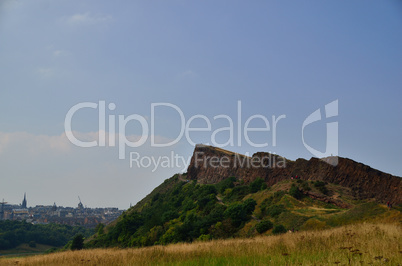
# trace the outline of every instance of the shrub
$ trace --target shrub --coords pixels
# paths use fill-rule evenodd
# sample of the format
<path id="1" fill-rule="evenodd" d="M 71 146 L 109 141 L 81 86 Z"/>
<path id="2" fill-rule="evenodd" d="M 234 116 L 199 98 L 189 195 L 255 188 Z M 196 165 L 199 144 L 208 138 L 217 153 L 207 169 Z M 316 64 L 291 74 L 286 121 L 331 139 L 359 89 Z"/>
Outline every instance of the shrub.
<path id="1" fill-rule="evenodd" d="M 247 214 L 242 204 L 235 204 L 231 206 L 224 212 L 224 213 L 226 217 L 231 219 L 234 226 L 240 226 L 241 222 L 247 219 Z"/>
<path id="2" fill-rule="evenodd" d="M 257 204 L 255 200 L 250 198 L 251 199 L 248 199 L 242 203 L 233 204 L 233 205 L 227 208 L 224 212 L 225 217 L 229 218 L 232 220 L 232 224 L 237 227 L 240 226 L 243 221 L 246 221 L 250 219 L 250 214 L 254 211 L 255 207 Z"/>
<path id="3" fill-rule="evenodd" d="M 249 186 L 237 186 L 233 188 L 232 189 L 227 195 L 226 194 L 225 200 L 232 201 L 237 201 L 242 200 L 242 198 L 248 194 L 249 194 L 250 190 Z"/>
<path id="4" fill-rule="evenodd" d="M 59 251 L 59 249 L 55 247 L 47 249 L 44 253 L 47 254 L 55 253 L 55 252 Z"/>
<path id="5" fill-rule="evenodd" d="M 263 233 L 272 228 L 273 228 L 273 225 L 271 221 L 267 220 L 264 220 L 262 221 L 255 226 L 257 232 L 261 234 L 262 233 Z"/>
<path id="6" fill-rule="evenodd" d="M 247 200 L 243 202 L 243 208 L 245 211 L 247 215 L 251 215 L 254 210 L 255 210 L 255 206 L 257 205 L 256 201 L 253 199 L 250 198 L 248 199 Z"/>
<path id="7" fill-rule="evenodd" d="M 207 196 L 205 197 L 204 197 L 198 200 L 197 205 L 198 203 L 198 205 L 201 209 L 205 207 L 211 200 L 212 199 L 208 196 Z"/>
<path id="8" fill-rule="evenodd" d="M 216 187 L 213 185 L 204 185 L 200 187 L 197 192 L 198 192 L 198 196 L 196 197 L 201 198 L 207 196 L 211 194 L 216 195 L 217 193 Z"/>
<path id="9" fill-rule="evenodd" d="M 261 190 L 263 183 L 264 185 L 264 180 L 260 179 L 262 178 L 257 178 L 257 179 L 253 181 L 250 185 L 250 191 L 251 193 L 255 193 Z"/>
<path id="10" fill-rule="evenodd" d="M 159 241 L 160 243 L 160 244 L 164 245 L 172 243 L 176 243 L 180 241 L 181 241 L 181 239 L 178 231 L 179 231 L 177 226 L 171 226 L 161 237 Z"/>
<path id="11" fill-rule="evenodd" d="M 152 198 L 152 202 L 153 202 L 157 201 L 160 197 L 160 193 L 156 193 Z"/>
<path id="12" fill-rule="evenodd" d="M 285 191 L 281 191 L 283 190 L 279 191 L 278 191 L 274 193 L 273 198 L 273 202 L 277 202 L 281 200 L 281 198 L 285 195 Z"/>
<path id="13" fill-rule="evenodd" d="M 212 239 L 211 235 L 207 234 L 208 235 L 203 234 L 199 236 L 198 239 L 198 240 L 203 241 L 208 241 Z"/>
<path id="14" fill-rule="evenodd" d="M 81 250 L 83 248 L 84 244 L 84 238 L 82 234 L 79 234 L 75 236 L 72 242 L 71 249 L 72 250 Z"/>
<path id="15" fill-rule="evenodd" d="M 183 207 L 183 211 L 185 212 L 195 208 L 196 206 L 196 205 L 193 200 L 189 199 L 191 198 L 187 198 L 183 201 L 182 205 Z"/>
<path id="16" fill-rule="evenodd" d="M 326 183 L 322 181 L 317 181 L 313 183 L 314 185 L 314 186 L 318 188 L 318 187 L 322 187 L 326 185 Z"/>
<path id="17" fill-rule="evenodd" d="M 218 189 L 219 193 L 223 194 L 224 193 L 226 189 L 232 188 L 234 187 L 234 183 L 236 180 L 236 178 L 234 177 L 230 177 L 228 178 L 227 178 L 218 183 L 216 186 Z"/>
<path id="18" fill-rule="evenodd" d="M 224 212 L 226 209 L 227 208 L 223 205 L 217 204 L 216 203 L 214 207 L 211 211 L 207 217 L 207 219 L 213 223 L 215 223 L 223 219 L 224 213 Z"/>
<path id="19" fill-rule="evenodd" d="M 290 195 L 295 198 L 299 200 L 303 198 L 304 195 L 303 194 L 296 185 L 293 184 L 290 189 L 289 192 Z"/>
<path id="20" fill-rule="evenodd" d="M 266 209 L 272 204 L 279 202 L 285 193 L 284 191 L 277 191 L 279 192 L 275 192 L 273 196 L 267 197 L 269 198 L 264 199 L 260 206 L 261 212 L 264 213 L 265 213 Z"/>
<path id="21" fill-rule="evenodd" d="M 166 211 L 162 216 L 162 222 L 164 223 L 174 219 L 178 217 L 179 216 L 177 212 L 172 210 L 170 211 Z"/>
<path id="22" fill-rule="evenodd" d="M 172 192 L 172 195 L 178 195 L 181 191 L 182 187 L 184 183 L 177 183 Z"/>
<path id="23" fill-rule="evenodd" d="M 273 232 L 272 230 L 273 234 L 280 234 L 285 233 L 287 232 L 286 228 L 282 225 L 276 225 L 273 230 Z"/>
<path id="24" fill-rule="evenodd" d="M 302 185 L 302 190 L 305 191 L 310 191 L 311 189 L 307 182 L 303 182 Z"/>
<path id="25" fill-rule="evenodd" d="M 222 193 L 226 196 L 232 193 L 232 189 L 230 188 L 229 188 L 225 189 L 226 190 Z"/>
<path id="26" fill-rule="evenodd" d="M 325 187 L 326 183 L 321 181 L 316 181 L 314 184 L 315 187 L 322 193 L 326 195 L 329 193 L 329 192 L 326 186 Z"/>
<path id="27" fill-rule="evenodd" d="M 328 191 L 327 187 L 323 186 L 324 187 L 320 187 L 318 188 L 320 192 L 326 195 L 329 193 L 329 189 Z"/>

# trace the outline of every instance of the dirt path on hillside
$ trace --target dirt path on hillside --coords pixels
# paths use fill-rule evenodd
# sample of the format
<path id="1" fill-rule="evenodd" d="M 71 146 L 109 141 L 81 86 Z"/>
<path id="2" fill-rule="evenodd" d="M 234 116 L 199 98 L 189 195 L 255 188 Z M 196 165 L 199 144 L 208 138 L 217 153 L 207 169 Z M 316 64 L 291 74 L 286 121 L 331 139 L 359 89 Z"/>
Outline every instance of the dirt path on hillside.
<path id="1" fill-rule="evenodd" d="M 185 179 L 184 179 L 182 174 L 179 174 L 178 177 L 179 180 L 185 182 L 189 182 L 189 180 Z"/>

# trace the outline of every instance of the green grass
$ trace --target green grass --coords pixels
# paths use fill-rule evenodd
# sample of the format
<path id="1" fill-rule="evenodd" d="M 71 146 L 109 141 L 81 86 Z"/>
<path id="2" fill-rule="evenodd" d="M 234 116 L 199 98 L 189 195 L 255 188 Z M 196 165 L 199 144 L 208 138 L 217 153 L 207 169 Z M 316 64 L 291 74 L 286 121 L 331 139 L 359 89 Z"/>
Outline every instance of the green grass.
<path id="1" fill-rule="evenodd" d="M 296 229 L 294 230 L 299 230 L 302 225 L 310 218 L 308 217 L 299 215 L 295 213 L 291 212 L 284 212 L 280 214 L 276 220 L 276 224 L 280 224 L 284 225 L 287 230 Z"/>
<path id="2" fill-rule="evenodd" d="M 296 199 L 291 196 L 286 194 L 286 195 L 283 196 L 278 203 L 283 205 L 288 209 L 292 209 L 304 207 L 307 205 L 303 203 L 303 202 Z"/>
<path id="3" fill-rule="evenodd" d="M 351 209 L 345 212 L 340 214 L 336 214 L 332 216 L 327 220 L 327 224 L 331 226 L 337 226 L 344 225 L 366 220 L 380 215 L 386 212 L 388 210 L 374 202 L 368 202 L 370 203 L 365 203 L 358 205 Z"/>

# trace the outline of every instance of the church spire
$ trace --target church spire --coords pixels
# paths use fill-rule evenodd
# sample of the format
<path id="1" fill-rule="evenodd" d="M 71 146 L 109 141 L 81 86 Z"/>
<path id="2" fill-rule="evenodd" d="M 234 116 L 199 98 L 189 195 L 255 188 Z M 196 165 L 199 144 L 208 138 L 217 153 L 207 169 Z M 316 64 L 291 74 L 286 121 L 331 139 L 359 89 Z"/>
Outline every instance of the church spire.
<path id="1" fill-rule="evenodd" d="M 26 193 L 24 193 L 24 198 L 21 205 L 21 208 L 26 209 L 27 207 Z"/>

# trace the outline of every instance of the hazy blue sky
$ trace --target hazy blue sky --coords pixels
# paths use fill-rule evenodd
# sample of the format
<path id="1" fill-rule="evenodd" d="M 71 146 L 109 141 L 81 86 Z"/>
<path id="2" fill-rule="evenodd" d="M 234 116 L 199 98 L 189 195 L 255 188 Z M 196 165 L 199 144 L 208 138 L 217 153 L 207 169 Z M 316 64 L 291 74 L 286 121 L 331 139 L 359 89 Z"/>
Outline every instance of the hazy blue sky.
<path id="1" fill-rule="evenodd" d="M 186 120 L 195 115 L 203 115 L 211 121 L 212 131 L 229 125 L 225 119 L 213 119 L 218 115 L 226 115 L 234 120 L 234 146 L 224 147 L 240 153 L 262 151 L 274 152 L 290 159 L 314 157 L 302 143 L 302 123 L 312 112 L 338 99 L 339 116 L 311 124 L 304 132 L 306 142 L 317 150 L 325 151 L 326 122 L 339 122 L 339 155 L 364 163 L 385 172 L 401 176 L 402 142 L 402 4 L 398 1 L 243 1 L 23 1 L 1 0 L 0 7 L 0 199 L 19 204 L 26 192 L 29 206 L 40 204 L 77 205 L 79 196 L 87 207 L 106 206 L 129 207 L 130 202 L 134 204 L 164 180 L 186 167 L 152 168 L 130 167 L 129 159 L 119 160 L 117 147 L 80 148 L 71 144 L 65 136 L 64 121 L 68 110 L 79 102 L 115 103 L 115 111 L 107 110 L 106 115 L 118 116 L 141 115 L 150 124 L 152 103 L 170 103 L 181 109 Z M 243 137 L 241 146 L 237 142 L 237 102 L 241 100 L 242 128 L 248 117 L 258 114 L 267 118 L 272 125 L 272 116 L 287 115 L 277 125 L 276 146 L 272 143 L 272 131 L 249 133 L 254 142 L 268 142 L 268 147 L 256 148 L 248 145 Z M 155 109 L 156 136 L 159 141 L 171 141 L 179 135 L 181 123 L 177 112 L 170 107 Z M 98 110 L 87 108 L 77 112 L 73 118 L 72 129 L 80 140 L 98 140 Z M 184 136 L 175 146 L 164 148 L 150 147 L 149 142 L 137 148 L 127 147 L 126 154 L 137 152 L 141 157 L 176 155 L 188 158 L 194 149 Z M 211 131 L 190 134 L 195 143 L 211 143 Z M 139 123 L 128 123 L 126 134 L 134 137 L 142 132 Z M 227 131 L 216 135 L 218 143 L 224 143 L 230 137 Z M 206 122 L 196 118 L 191 125 L 205 127 Z M 254 119 L 250 126 L 262 127 L 262 119 Z"/>

